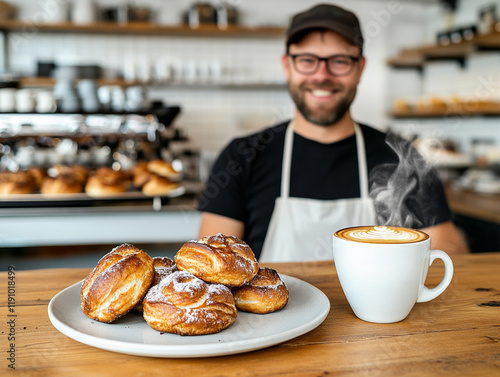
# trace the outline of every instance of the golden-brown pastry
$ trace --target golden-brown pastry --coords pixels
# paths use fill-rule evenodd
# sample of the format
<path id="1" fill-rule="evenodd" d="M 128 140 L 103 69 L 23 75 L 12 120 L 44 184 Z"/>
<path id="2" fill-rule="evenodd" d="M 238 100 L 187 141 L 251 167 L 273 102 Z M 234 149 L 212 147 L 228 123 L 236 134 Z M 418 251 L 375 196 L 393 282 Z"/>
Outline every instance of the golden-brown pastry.
<path id="1" fill-rule="evenodd" d="M 73 165 L 71 168 L 70 176 L 71 175 L 77 180 L 83 183 L 87 180 L 90 170 L 86 167 L 79 165 Z"/>
<path id="2" fill-rule="evenodd" d="M 115 171 L 110 168 L 99 168 L 88 179 L 85 186 L 85 192 L 89 195 L 95 197 L 102 197 L 118 195 L 127 191 L 130 183 L 128 175 L 125 172 Z"/>
<path id="3" fill-rule="evenodd" d="M 47 177 L 47 171 L 45 168 L 41 167 L 32 167 L 28 169 L 27 168 L 27 172 L 33 176 L 35 182 L 36 188 L 40 188 L 44 179 Z"/>
<path id="4" fill-rule="evenodd" d="M 228 236 L 218 233 L 217 235 L 204 237 L 197 241 L 189 241 L 184 244 L 177 253 L 175 257 L 175 261 L 178 269 L 188 271 L 207 282 L 223 284 L 229 286 L 240 286 L 251 280 L 257 273 L 259 269 L 258 263 L 252 250 L 244 241 L 232 236 Z"/>
<path id="5" fill-rule="evenodd" d="M 25 171 L 14 172 L 6 171 L 0 173 L 0 195 L 7 195 L 30 194 L 36 187 L 35 180 L 33 176 Z"/>
<path id="6" fill-rule="evenodd" d="M 68 166 L 59 164 L 51 167 L 48 172 L 51 177 L 55 177 L 64 176 L 70 177 L 74 180 L 84 184 L 89 174 L 89 168 L 80 165 L 76 165 Z"/>
<path id="7" fill-rule="evenodd" d="M 154 273 L 154 277 L 152 283 L 154 285 L 158 284 L 162 279 L 174 272 L 178 271 L 177 267 L 175 263 L 171 258 L 165 257 L 153 257 Z"/>
<path id="8" fill-rule="evenodd" d="M 130 311 L 144 296 L 147 292 L 153 279 L 154 273 L 153 260 L 147 253 L 130 244 L 123 244 L 113 249 L 100 260 L 97 265 L 90 273 L 83 282 L 81 290 L 81 307 L 84 314 L 90 318 L 103 322 L 110 323 Z"/>
<path id="9" fill-rule="evenodd" d="M 121 170 L 114 170 L 110 167 L 100 167 L 93 172 L 93 175 L 101 176 L 106 177 L 109 179 L 118 180 L 125 180 L 125 181 L 130 179 L 130 172 Z"/>
<path id="10" fill-rule="evenodd" d="M 136 188 L 141 188 L 151 177 L 153 173 L 150 172 L 147 167 L 148 163 L 144 161 L 137 163 L 133 168 L 132 166 L 131 172 L 133 184 Z"/>
<path id="11" fill-rule="evenodd" d="M 70 194 L 74 194 L 83 192 L 83 183 L 77 180 L 73 176 L 69 175 L 61 175 L 57 177 L 45 177 L 42 182 L 40 189 L 40 192 L 45 195 Z"/>
<path id="12" fill-rule="evenodd" d="M 181 173 L 174 169 L 171 163 L 160 159 L 154 159 L 156 160 L 149 161 L 147 165 L 147 169 L 151 172 L 160 176 L 173 180 L 177 180 L 181 177 Z"/>
<path id="13" fill-rule="evenodd" d="M 143 185 L 142 190 L 143 194 L 147 196 L 161 196 L 166 195 L 173 190 L 179 187 L 178 183 L 173 182 L 166 178 L 159 176 L 155 174 L 152 174 L 147 182 Z"/>
<path id="14" fill-rule="evenodd" d="M 260 268 L 258 274 L 249 282 L 240 287 L 236 287 L 232 289 L 236 305 L 238 309 L 243 311 L 262 314 L 273 312 L 283 308 L 288 303 L 289 292 L 287 287 L 275 269 L 264 267 L 266 268 Z"/>
<path id="15" fill-rule="evenodd" d="M 143 316 L 149 326 L 158 331 L 184 335 L 200 335 L 216 333 L 230 326 L 235 320 L 237 316 L 237 311 L 232 293 L 226 286 L 219 284 L 208 284 L 190 273 L 183 271 L 177 271 L 164 278 L 161 282 L 150 289 L 143 300 Z"/>
<path id="16" fill-rule="evenodd" d="M 154 257 L 153 260 L 154 272 L 154 276 L 151 285 L 151 287 L 158 284 L 162 279 L 174 272 L 178 271 L 174 261 L 167 257 Z M 142 312 L 143 310 L 142 299 L 134 307 L 137 311 Z"/>

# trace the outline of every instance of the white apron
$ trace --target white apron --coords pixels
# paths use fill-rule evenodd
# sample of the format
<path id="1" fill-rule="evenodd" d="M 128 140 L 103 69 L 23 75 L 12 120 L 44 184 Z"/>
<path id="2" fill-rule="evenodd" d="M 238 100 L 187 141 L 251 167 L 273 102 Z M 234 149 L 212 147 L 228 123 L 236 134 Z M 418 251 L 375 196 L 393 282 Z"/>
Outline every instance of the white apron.
<path id="1" fill-rule="evenodd" d="M 335 200 L 323 200 L 289 197 L 290 178 L 294 131 L 293 122 L 291 122 L 286 130 L 283 155 L 281 190 L 280 196 L 276 199 L 274 208 L 259 261 L 264 262 L 315 261 L 333 259 L 332 239 L 333 233 L 341 228 L 360 225 L 375 225 L 376 221 L 374 204 L 369 195 L 367 166 L 363 135 L 358 125 L 354 124 L 356 140 L 361 197 Z M 342 177 L 339 177 L 339 184 L 342 184 Z"/>

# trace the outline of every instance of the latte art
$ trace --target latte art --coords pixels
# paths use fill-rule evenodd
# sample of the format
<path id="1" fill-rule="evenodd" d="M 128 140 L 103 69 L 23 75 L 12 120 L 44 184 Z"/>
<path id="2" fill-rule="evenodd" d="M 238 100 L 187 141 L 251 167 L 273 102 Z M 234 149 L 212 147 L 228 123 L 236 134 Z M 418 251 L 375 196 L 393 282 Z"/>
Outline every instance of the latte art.
<path id="1" fill-rule="evenodd" d="M 354 227 L 340 230 L 335 233 L 335 236 L 343 239 L 360 242 L 369 243 L 410 243 L 419 242 L 427 239 L 430 237 L 425 233 L 417 230 L 399 227 L 385 226 L 363 226 L 359 227 Z"/>

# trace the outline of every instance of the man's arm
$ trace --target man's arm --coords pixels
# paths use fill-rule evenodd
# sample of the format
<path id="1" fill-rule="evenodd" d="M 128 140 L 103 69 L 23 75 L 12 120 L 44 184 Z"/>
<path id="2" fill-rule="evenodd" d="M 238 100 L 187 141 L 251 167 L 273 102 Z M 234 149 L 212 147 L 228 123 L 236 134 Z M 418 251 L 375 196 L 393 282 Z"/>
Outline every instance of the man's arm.
<path id="1" fill-rule="evenodd" d="M 451 255 L 456 254 L 465 254 L 470 252 L 464 237 L 451 220 L 443 223 L 430 227 L 421 230 L 425 232 L 431 236 L 431 248 L 442 250 Z"/>
<path id="2" fill-rule="evenodd" d="M 210 236 L 218 233 L 243 239 L 244 235 L 244 223 L 240 221 L 223 216 L 207 212 L 202 212 L 201 217 L 201 222 L 199 232 L 199 238 L 206 236 Z"/>

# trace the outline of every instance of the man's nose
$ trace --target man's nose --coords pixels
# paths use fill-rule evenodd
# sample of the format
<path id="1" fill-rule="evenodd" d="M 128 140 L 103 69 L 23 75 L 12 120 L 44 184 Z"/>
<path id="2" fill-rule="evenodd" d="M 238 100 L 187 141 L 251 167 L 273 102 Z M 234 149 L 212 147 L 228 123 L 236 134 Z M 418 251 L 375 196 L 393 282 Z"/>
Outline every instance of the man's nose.
<path id="1" fill-rule="evenodd" d="M 327 66 L 328 64 L 329 63 L 325 60 L 321 60 L 320 62 L 319 60 L 319 66 L 316 72 L 315 71 L 315 75 L 331 77 L 335 75 L 333 75 L 331 74 Z"/>

